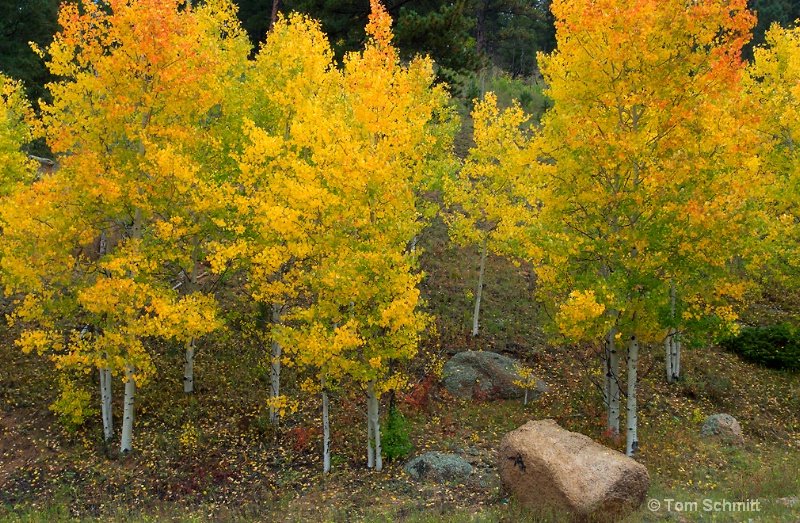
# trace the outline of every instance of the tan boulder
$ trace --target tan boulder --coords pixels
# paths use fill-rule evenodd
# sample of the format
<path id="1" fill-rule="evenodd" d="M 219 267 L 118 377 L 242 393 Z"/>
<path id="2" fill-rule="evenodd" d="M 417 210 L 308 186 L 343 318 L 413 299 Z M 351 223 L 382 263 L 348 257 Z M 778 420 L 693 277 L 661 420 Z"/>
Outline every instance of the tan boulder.
<path id="1" fill-rule="evenodd" d="M 618 516 L 635 509 L 643 502 L 650 485 L 650 479 L 647 468 L 623 454 L 598 444 L 587 436 L 562 429 L 555 421 L 550 419 L 530 422 L 504 436 L 500 444 L 498 455 L 498 467 L 503 486 L 517 497 L 521 504 L 529 508 L 567 512 L 580 519 L 591 514 L 597 516 Z"/>

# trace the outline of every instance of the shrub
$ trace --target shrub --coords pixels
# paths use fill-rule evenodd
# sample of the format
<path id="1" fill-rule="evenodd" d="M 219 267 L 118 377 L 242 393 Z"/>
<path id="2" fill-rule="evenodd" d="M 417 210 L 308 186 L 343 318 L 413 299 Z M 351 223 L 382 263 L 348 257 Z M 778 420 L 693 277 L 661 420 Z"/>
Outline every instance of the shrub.
<path id="1" fill-rule="evenodd" d="M 401 412 L 395 407 L 391 407 L 386 421 L 381 427 L 382 451 L 383 456 L 389 460 L 406 457 L 412 451 L 412 444 L 408 432 L 407 423 Z"/>
<path id="2" fill-rule="evenodd" d="M 69 432 L 74 433 L 79 427 L 85 423 L 86 419 L 97 415 L 98 411 L 91 407 L 91 394 L 87 391 L 81 388 L 74 382 L 65 376 L 60 376 L 59 380 L 61 392 L 59 398 L 50 406 L 50 410 L 57 414 L 62 425 Z"/>
<path id="3" fill-rule="evenodd" d="M 736 336 L 723 339 L 721 344 L 725 349 L 740 355 L 750 361 L 775 369 L 800 370 L 800 337 L 794 328 L 785 324 L 772 326 L 749 328 L 744 330 Z"/>

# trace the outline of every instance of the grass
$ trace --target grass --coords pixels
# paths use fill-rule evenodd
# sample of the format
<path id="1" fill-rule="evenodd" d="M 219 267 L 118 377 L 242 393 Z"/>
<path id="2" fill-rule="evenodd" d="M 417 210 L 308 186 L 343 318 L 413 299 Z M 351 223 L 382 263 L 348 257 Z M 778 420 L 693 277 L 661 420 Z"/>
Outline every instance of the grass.
<path id="1" fill-rule="evenodd" d="M 182 348 L 167 344 L 151 346 L 159 373 L 139 391 L 134 455 L 117 459 L 101 440 L 100 420 L 93 418 L 73 432 L 61 428 L 48 408 L 57 395 L 54 368 L 40 356 L 21 354 L 12 343 L 14 332 L 2 334 L 0 346 L 0 521 L 195 521 L 428 522 L 432 523 L 564 521 L 561 515 L 532 513 L 517 505 L 502 489 L 495 470 L 495 450 L 504 434 L 532 419 L 548 418 L 620 451 L 625 443 L 605 436 L 596 347 L 548 345 L 536 307 L 529 301 L 534 282 L 530 269 L 493 256 L 488 258 L 481 336 L 471 338 L 472 293 L 477 282 L 479 250 L 451 245 L 440 220 L 421 239 L 426 280 L 422 292 L 437 320 L 437 335 L 426 338 L 419 358 L 408 368 L 414 388 L 396 399 L 407 420 L 415 454 L 431 449 L 459 453 L 471 462 L 476 472 L 467 479 L 444 484 L 416 483 L 402 472 L 403 461 L 388 462 L 382 474 L 366 470 L 363 445 L 362 392 L 348 386 L 332 391 L 333 473 L 321 474 L 321 436 L 318 399 L 299 390 L 292 369 L 285 369 L 284 392 L 299 399 L 302 407 L 277 429 L 268 424 L 266 348 L 253 333 L 255 311 L 243 306 L 227 335 L 201 342 L 196 365 L 196 394 L 181 394 Z M 786 506 L 775 501 L 800 495 L 800 375 L 760 368 L 718 348 L 686 350 L 682 365 L 684 377 L 669 387 L 663 377 L 664 358 L 658 346 L 643 351 L 640 366 L 640 460 L 649 469 L 653 483 L 647 499 L 657 499 L 663 507 L 654 513 L 644 506 L 626 522 L 687 521 L 799 521 L 800 505 Z M 472 402 L 453 399 L 440 389 L 431 369 L 451 354 L 466 349 L 490 349 L 510 355 L 531 366 L 552 390 L 524 408 L 518 401 Z M 716 412 L 731 412 L 742 424 L 747 442 L 742 448 L 701 440 L 698 432 L 705 417 Z M 665 510 L 668 499 L 682 502 L 763 500 L 759 512 L 743 513 Z M 96 377 L 84 374 L 75 378 L 96 395 Z M 115 413 L 121 413 L 118 381 Z"/>

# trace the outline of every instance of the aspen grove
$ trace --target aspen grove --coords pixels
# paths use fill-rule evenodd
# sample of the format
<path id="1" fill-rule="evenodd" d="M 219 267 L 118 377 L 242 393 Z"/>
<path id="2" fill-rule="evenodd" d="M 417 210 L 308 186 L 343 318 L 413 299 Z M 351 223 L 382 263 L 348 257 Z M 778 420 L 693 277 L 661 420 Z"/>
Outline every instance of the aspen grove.
<path id="1" fill-rule="evenodd" d="M 363 397 L 363 447 L 368 468 L 382 470 L 381 399 L 408 386 L 406 366 L 435 322 L 422 300 L 419 236 L 441 214 L 455 243 L 479 246 L 482 252 L 471 334 L 477 336 L 487 252 L 532 265 L 536 276 L 535 300 L 550 316 L 554 341 L 592 344 L 600 348 L 606 427 L 619 436 L 624 417 L 628 456 L 638 451 L 637 373 L 639 353 L 660 351 L 666 361 L 661 376 L 671 383 L 681 378 L 680 351 L 731 331 L 751 287 L 738 268 L 773 270 L 787 286 L 798 286 L 798 171 L 795 137 L 800 131 L 800 32 L 774 27 L 749 68 L 740 55 L 755 19 L 743 0 L 553 0 L 558 49 L 537 59 L 553 106 L 539 122 L 530 122 L 518 103 L 503 110 L 492 92 L 475 101 L 473 147 L 463 162 L 452 152 L 458 113 L 430 57 L 402 60 L 392 41 L 392 20 L 380 0 L 372 0 L 363 48 L 338 61 L 319 23 L 301 14 L 278 15 L 264 42 L 254 52 L 229 0 L 209 0 L 195 5 L 178 0 L 87 0 L 62 5 L 54 43 L 38 52 L 57 81 L 46 86 L 51 97 L 35 115 L 18 82 L 0 74 L 0 277 L 13 308 L 7 320 L 20 330 L 18 347 L 50 358 L 58 371 L 94 373 L 100 385 L 88 402 L 62 373 L 62 395 L 53 409 L 78 418 L 98 404 L 106 443 L 118 440 L 121 455 L 134 451 L 136 391 L 155 375 L 153 354 L 160 339 L 179 343 L 184 357 L 182 393 L 193 394 L 201 344 L 227 327 L 225 308 L 237 303 L 218 288 L 238 280 L 237 292 L 258 305 L 257 337 L 264 344 L 269 371 L 264 397 L 275 430 L 299 400 L 286 393 L 286 372 L 320 407 L 324 473 L 331 470 L 331 410 L 336 391 L 348 386 Z M 21 151 L 43 136 L 60 169 L 37 176 L 37 163 Z M 112 393 L 116 382 L 125 393 L 121 432 L 113 426 Z"/>
<path id="2" fill-rule="evenodd" d="M 670 350 L 670 380 L 677 374 L 679 339 L 713 327 L 716 321 L 729 325 L 735 317 L 731 304 L 743 297 L 743 285 L 730 276 L 727 261 L 740 252 L 738 240 L 746 236 L 750 202 L 747 191 L 759 185 L 752 159 L 754 143 L 747 116 L 741 112 L 743 63 L 739 55 L 754 19 L 742 1 L 665 2 L 604 0 L 580 2 L 554 2 L 559 49 L 539 61 L 555 107 L 544 116 L 538 155 L 551 159 L 536 178 L 542 203 L 543 257 L 538 268 L 540 296 L 553 307 L 559 331 L 572 340 L 604 340 L 603 375 L 609 432 L 620 433 L 621 363 L 623 353 L 627 361 L 627 453 L 633 455 L 638 447 L 636 390 L 638 350 L 643 345 L 662 341 Z"/>

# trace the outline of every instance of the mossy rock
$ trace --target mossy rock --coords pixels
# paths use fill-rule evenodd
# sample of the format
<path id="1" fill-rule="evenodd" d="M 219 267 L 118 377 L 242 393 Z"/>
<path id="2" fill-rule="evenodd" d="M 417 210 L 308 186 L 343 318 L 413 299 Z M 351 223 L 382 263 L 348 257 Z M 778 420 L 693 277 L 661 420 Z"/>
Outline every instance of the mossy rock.
<path id="1" fill-rule="evenodd" d="M 525 390 L 513 382 L 523 380 L 514 367 L 520 364 L 513 359 L 493 352 L 485 351 L 466 351 L 454 355 L 442 368 L 442 381 L 448 392 L 455 397 L 462 399 L 474 399 L 478 398 L 488 400 L 521 398 Z M 540 393 L 549 390 L 548 386 L 541 380 L 535 379 L 535 386 L 529 391 L 529 398 L 536 399 Z"/>
<path id="2" fill-rule="evenodd" d="M 711 439 L 720 439 L 726 442 L 732 443 L 740 445 L 744 443 L 742 428 L 738 421 L 732 415 L 721 413 L 708 416 L 704 422 L 700 432 L 701 436 Z"/>
<path id="3" fill-rule="evenodd" d="M 442 453 L 433 451 L 435 452 L 428 452 L 416 457 L 407 463 L 404 470 L 408 475 L 418 480 L 423 480 L 443 482 L 450 480 L 467 477 L 473 472 L 473 468 L 466 460 L 455 454 Z"/>

